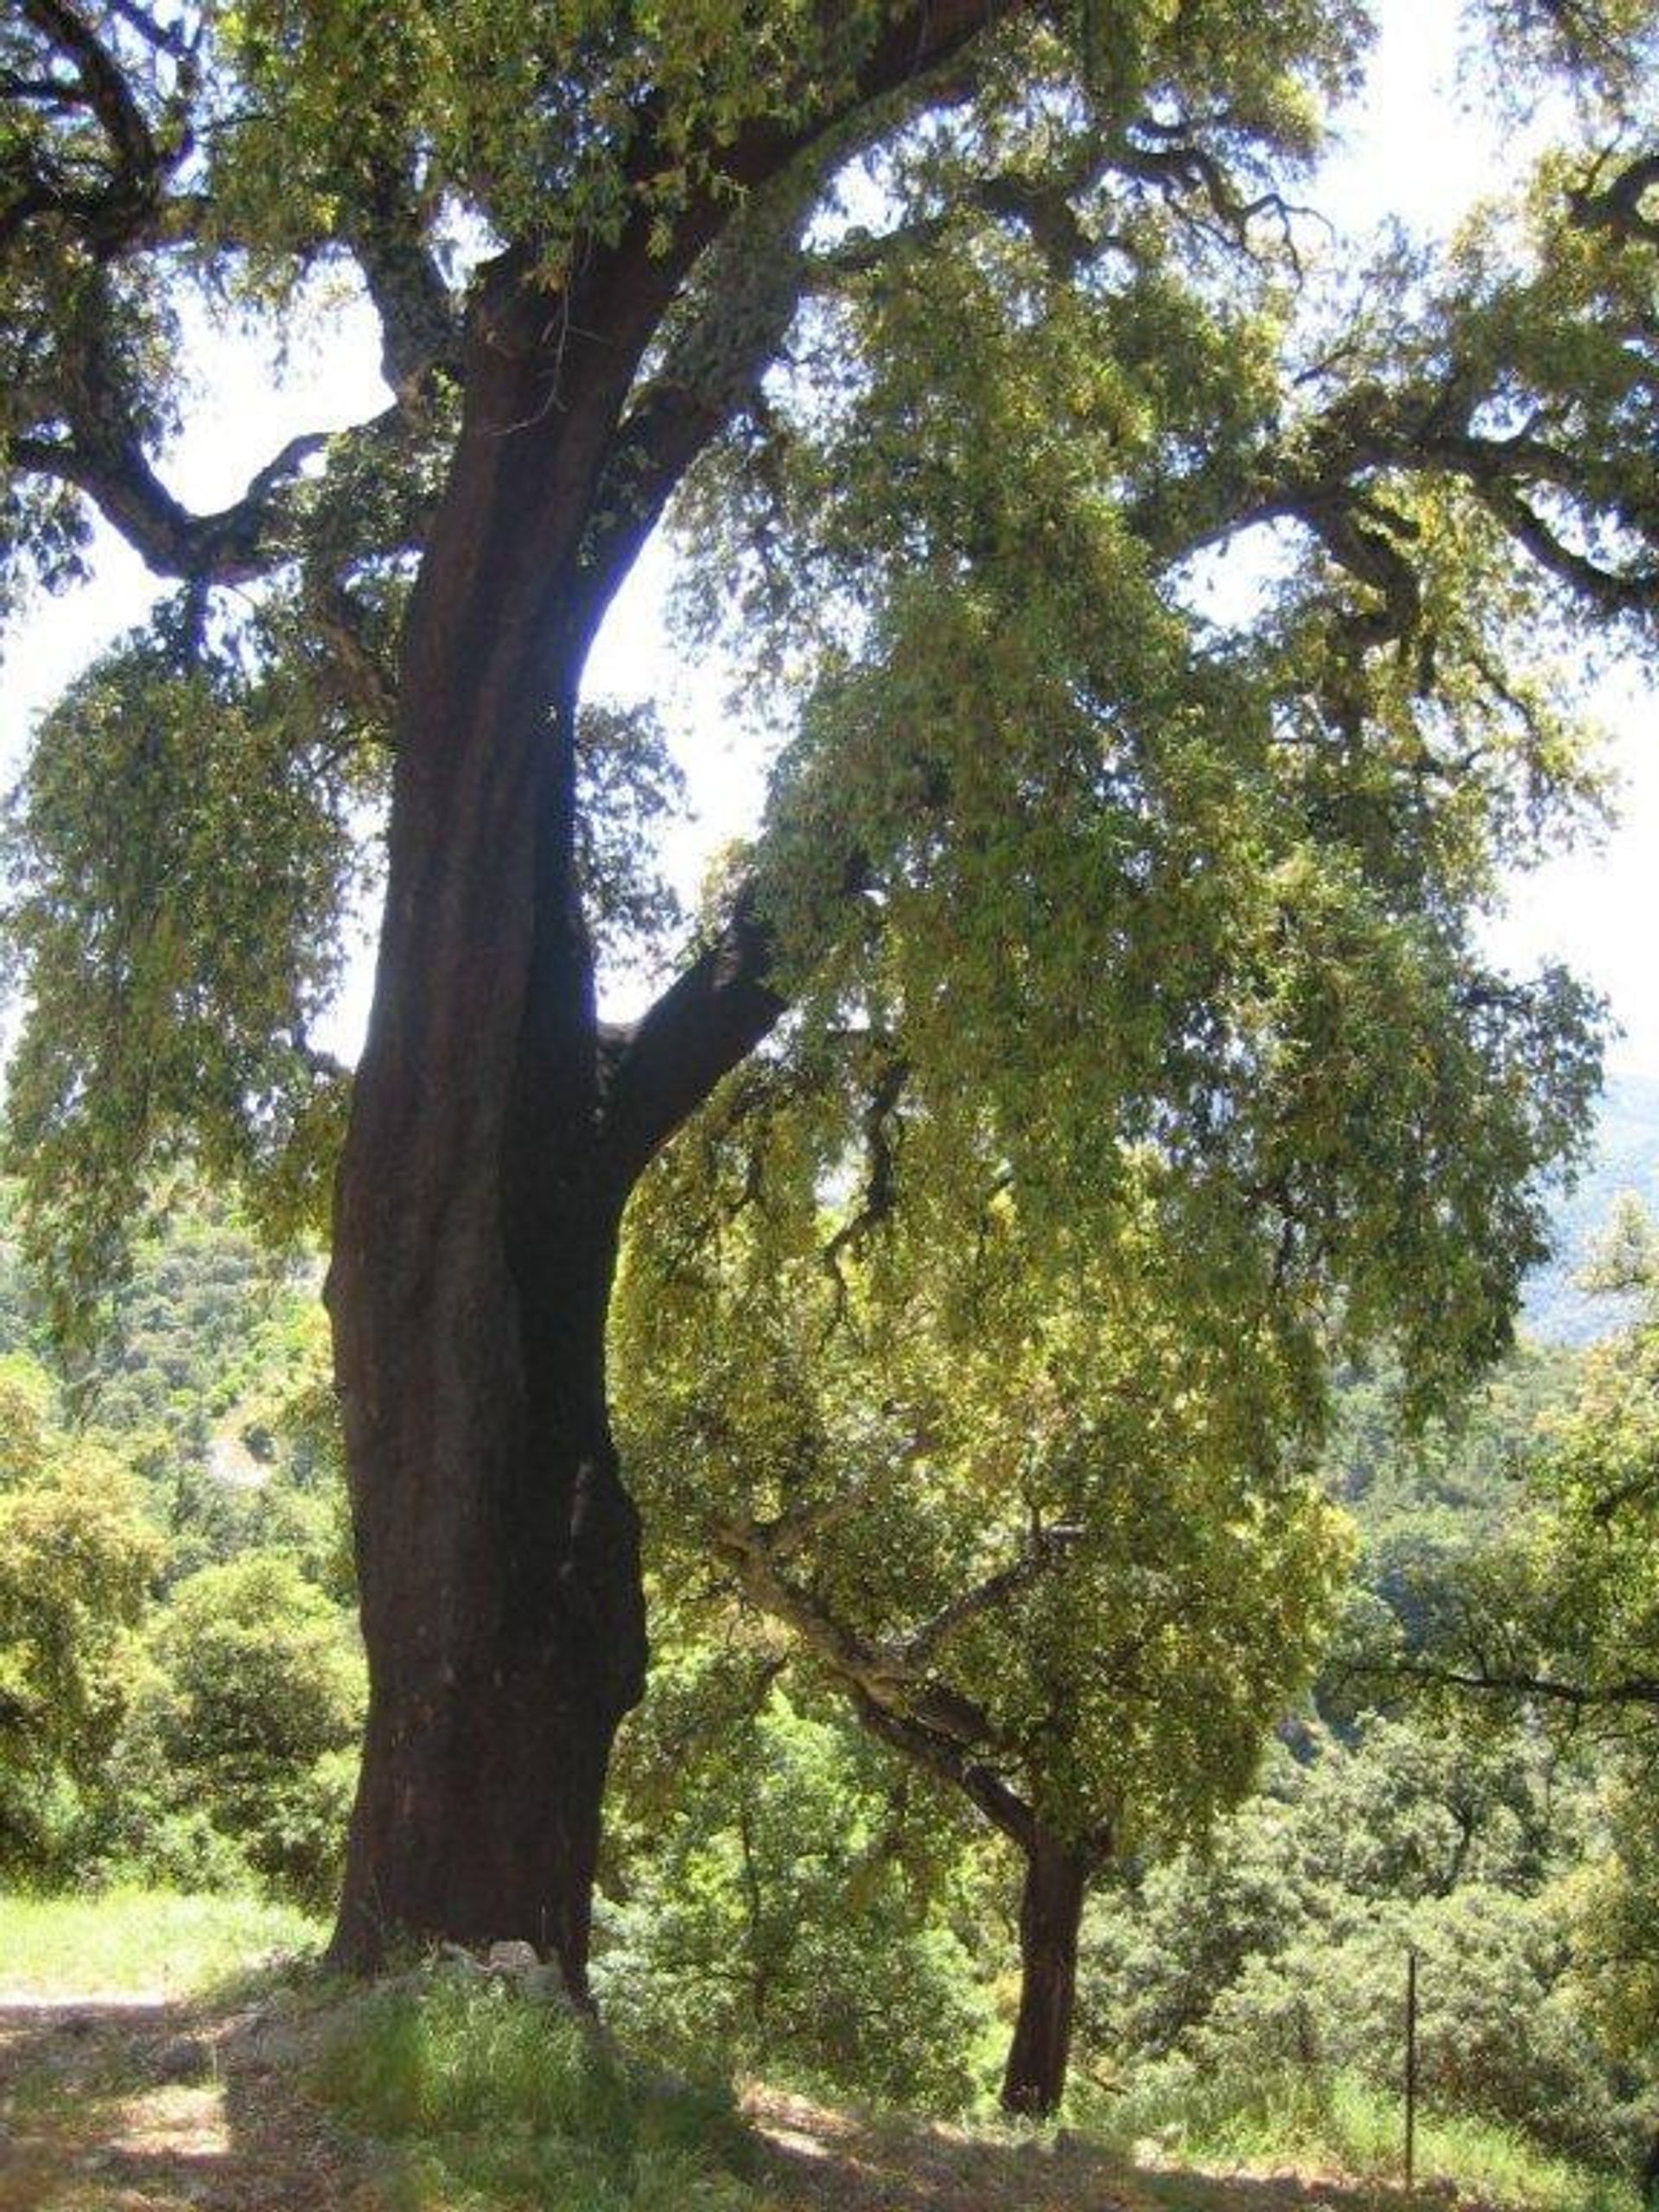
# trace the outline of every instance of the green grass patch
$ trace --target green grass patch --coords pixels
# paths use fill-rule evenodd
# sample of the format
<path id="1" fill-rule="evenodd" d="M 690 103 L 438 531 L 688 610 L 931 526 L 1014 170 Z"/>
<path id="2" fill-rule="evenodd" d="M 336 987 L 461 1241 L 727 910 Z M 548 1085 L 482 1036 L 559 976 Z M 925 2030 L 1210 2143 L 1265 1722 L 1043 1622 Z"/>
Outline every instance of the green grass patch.
<path id="1" fill-rule="evenodd" d="M 655 2077 L 561 2008 L 533 2003 L 505 1984 L 438 1971 L 372 1993 L 350 2009 L 315 2069 L 315 2088 L 356 2129 L 402 2146 L 413 2204 L 450 2209 L 532 2204 L 541 2212 L 756 2212 L 760 2201 L 746 2182 L 753 2148 L 728 2088 Z"/>
<path id="2" fill-rule="evenodd" d="M 84 1896 L 49 1897 L 0 1895 L 0 2000 L 70 1996 L 191 1996 L 255 1966 L 272 1954 L 314 1948 L 322 1934 L 317 1924 L 294 1909 L 242 1896 L 204 1896 L 125 1887 Z"/>
<path id="3" fill-rule="evenodd" d="M 1215 2073 L 1128 2094 L 1095 2117 L 1121 2147 L 1131 2152 L 1150 2141 L 1171 2159 L 1262 2167 L 1293 2165 L 1397 2185 L 1404 2157 L 1402 2103 L 1353 2074 L 1288 2067 L 1276 2069 Z M 1637 2193 L 1629 2183 L 1544 2152 L 1512 2130 L 1476 2117 L 1419 2112 L 1416 2134 L 1415 2178 L 1426 2189 L 1452 2185 L 1459 2196 L 1548 2212 L 1641 2212 Z"/>

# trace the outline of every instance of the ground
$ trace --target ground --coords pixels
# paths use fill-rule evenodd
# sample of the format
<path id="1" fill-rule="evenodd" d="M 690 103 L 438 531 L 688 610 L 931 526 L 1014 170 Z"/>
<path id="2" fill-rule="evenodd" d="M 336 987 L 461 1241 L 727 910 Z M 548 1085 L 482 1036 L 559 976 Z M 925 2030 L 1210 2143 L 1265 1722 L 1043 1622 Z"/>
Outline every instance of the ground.
<path id="1" fill-rule="evenodd" d="M 353 2142 L 294 2086 L 295 2037 L 270 2004 L 242 2008 L 213 2002 L 67 1997 L 0 2005 L 0 2212 L 378 2212 L 381 2205 L 366 2145 Z"/>
<path id="2" fill-rule="evenodd" d="M 203 1999 L 62 1992 L 0 2003 L 0 2212 L 399 2212 L 411 2202 L 396 2151 L 350 2135 L 304 2091 L 305 2064 L 320 2028 L 316 1998 L 268 1986 L 257 1997 Z M 1065 2133 L 1020 2141 L 907 2120 L 869 2120 L 777 2092 L 753 2089 L 747 2107 L 764 2148 L 756 2203 L 766 2212 L 1357 2212 L 1377 2200 L 1339 2187 L 1283 2178 L 1214 2177 L 1134 2166 Z"/>

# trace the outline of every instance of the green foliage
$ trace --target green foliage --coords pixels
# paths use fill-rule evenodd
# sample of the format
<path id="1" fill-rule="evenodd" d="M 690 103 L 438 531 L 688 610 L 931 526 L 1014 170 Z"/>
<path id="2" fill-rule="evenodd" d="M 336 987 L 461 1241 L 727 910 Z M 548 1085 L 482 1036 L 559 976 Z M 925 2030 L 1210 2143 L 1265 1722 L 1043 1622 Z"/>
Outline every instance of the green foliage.
<path id="1" fill-rule="evenodd" d="M 714 2049 L 742 2067 L 913 2108 L 957 2109 L 980 2088 L 977 2063 L 990 2018 L 987 1993 L 947 1909 L 960 1883 L 950 1861 L 960 1850 L 948 1805 L 916 1798 L 903 1771 L 843 1714 L 803 1711 L 757 1670 L 704 1643 L 658 1667 L 646 1706 L 621 1743 L 594 1980 L 607 2019 L 631 2044 L 694 2068 Z"/>
<path id="2" fill-rule="evenodd" d="M 151 1668 L 116 1757 L 121 1825 L 115 1847 L 178 1874 L 225 1874 L 240 1863 L 278 1892 L 321 1911 L 331 1897 L 338 1877 L 364 1698 L 363 1667 L 351 1619 L 282 1554 L 257 1553 L 190 1575 L 155 1618 L 147 1643 Z"/>
<path id="3" fill-rule="evenodd" d="M 1433 1586 L 1433 1612 L 1423 1656 L 1408 1671 L 1441 1707 L 1472 1698 L 1503 1717 L 1520 1716 L 1571 1738 L 1587 1721 L 1594 1726 L 1614 1804 L 1611 1841 L 1577 1884 L 1579 1967 L 1590 2012 L 1618 2050 L 1651 2078 L 1659 2049 L 1659 2018 L 1653 2009 L 1655 1919 L 1649 1788 L 1659 1653 L 1659 1328 L 1652 1233 L 1638 1208 L 1618 1215 L 1601 1255 L 1604 1274 L 1642 1299 L 1637 1319 L 1582 1356 L 1573 1394 L 1554 1413 L 1529 1472 L 1530 1523 L 1515 1541 L 1478 1555 Z"/>
<path id="4" fill-rule="evenodd" d="M 416 2202 L 452 2203 L 459 2189 L 472 2201 L 533 2202 L 564 2212 L 736 2212 L 753 2200 L 739 2178 L 747 2145 L 727 2094 L 645 2072 L 590 2026 L 560 2008 L 534 2005 L 502 1983 L 441 1970 L 380 1991 L 353 2005 L 316 2072 L 319 2093 L 352 2121 L 404 2151 Z"/>
<path id="5" fill-rule="evenodd" d="M 25 1355 L 10 1351 L 0 1357 L 0 1488 L 9 1489 L 37 1478 L 44 1466 L 48 1450 L 48 1431 L 54 1408 L 54 1394 L 50 1378 L 38 1363 Z"/>
<path id="6" fill-rule="evenodd" d="M 1357 1704 L 1363 1710 L 1394 1693 L 1377 1670 L 1380 1656 L 1420 1649 L 1433 1634 L 1441 1604 L 1437 1594 L 1492 1548 L 1509 1545 L 1537 1511 L 1529 1472 L 1546 1445 L 1548 1422 L 1577 1373 L 1571 1352 L 1522 1344 L 1448 1416 L 1413 1423 L 1400 1376 L 1391 1370 L 1340 1376 L 1325 1464 L 1325 1483 L 1355 1519 L 1361 1543 L 1355 1592 L 1320 1688 L 1322 1708 L 1332 1716 Z"/>
<path id="7" fill-rule="evenodd" d="M 1396 1722 L 1372 1721 L 1352 1748 L 1319 1736 L 1301 1764 L 1281 1756 L 1270 1790 L 1222 1826 L 1209 1850 L 1187 1854 L 1102 1898 L 1089 1923 L 1080 2005 L 1092 2045 L 1135 2101 L 1179 2102 L 1211 2082 L 1224 2107 L 1249 2079 L 1281 2089 L 1294 2071 L 1316 2115 L 1343 2082 L 1397 2096 L 1402 2072 L 1404 1964 L 1408 1947 L 1420 1955 L 1420 2090 L 1433 2113 L 1497 2122 L 1539 2149 L 1613 2169 L 1633 2148 L 1632 2079 L 1611 2062 L 1583 1997 L 1571 1870 L 1581 1852 L 1599 1849 L 1599 1825 L 1583 1776 L 1561 1775 L 1535 1740 L 1469 1738 Z"/>
<path id="8" fill-rule="evenodd" d="M 1060 1291 L 1052 1248 L 1030 1234 L 1012 1202 L 917 1177 L 915 1209 L 880 1228 L 821 1222 L 816 1201 L 824 1130 L 811 1111 L 746 1119 L 740 1101 L 734 1122 L 669 1161 L 637 1211 L 616 1332 L 619 1436 L 667 1559 L 742 1554 L 732 1531 L 785 1529 L 788 1585 L 833 1631 L 804 1637 L 831 1676 L 925 1719 L 929 1685 L 943 1680 L 975 1710 L 969 1735 L 1048 1824 L 1073 1837 L 1107 1825 L 1119 1850 L 1178 1838 L 1249 1788 L 1263 1728 L 1304 1678 L 1329 1616 L 1346 1552 L 1339 1525 L 1291 1460 L 1306 1379 L 1274 1339 L 1270 1315 L 1227 1306 L 1233 1285 L 1194 1281 L 1180 1243 L 1181 1202 L 1148 1162 L 1138 1213 L 1116 1246 L 1072 1253 L 1069 1296 Z M 879 1145 L 925 1160 L 937 1132 L 892 1106 Z M 838 1659 L 836 1636 L 863 1647 L 863 1661 Z"/>
<path id="9" fill-rule="evenodd" d="M 0 1469 L 0 1871 L 11 1878 L 47 1874 L 68 1847 L 86 1800 L 96 1794 L 133 1691 L 137 1667 L 134 1636 L 162 1549 L 144 1516 L 140 1486 L 106 1447 L 67 1436 L 52 1426 L 44 1378 L 13 1359 L 0 1402 L 7 1408 L 8 1458 Z"/>
<path id="10" fill-rule="evenodd" d="M 10 817 L 9 937 L 50 1020 L 29 1025 L 11 1062 L 8 1126 L 12 1162 L 26 1174 L 24 1227 L 60 1334 L 87 1333 L 87 1300 L 123 1274 L 130 1227 L 158 1179 L 185 1160 L 213 1179 L 238 1181 L 269 1229 L 288 1231 L 318 1217 L 344 1115 L 344 1074 L 309 1048 L 308 1031 L 331 996 L 338 970 L 340 917 L 356 863 L 346 816 L 349 796 L 312 734 L 289 726 L 283 697 L 235 666 L 197 665 L 167 632 L 125 639 L 80 680 L 43 724 Z"/>

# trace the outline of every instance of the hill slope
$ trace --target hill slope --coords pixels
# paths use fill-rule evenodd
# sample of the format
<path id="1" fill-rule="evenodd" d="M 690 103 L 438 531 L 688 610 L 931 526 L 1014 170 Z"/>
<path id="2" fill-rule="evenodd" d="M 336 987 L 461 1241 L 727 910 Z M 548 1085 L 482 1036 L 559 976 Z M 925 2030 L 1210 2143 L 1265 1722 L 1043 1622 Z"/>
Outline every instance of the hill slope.
<path id="1" fill-rule="evenodd" d="M 1556 1214 L 1557 1257 L 1532 1278 L 1524 1306 L 1523 1325 L 1531 1335 L 1547 1343 L 1578 1345 L 1607 1333 L 1624 1318 L 1620 1301 L 1580 1290 L 1574 1281 L 1619 1196 L 1633 1192 L 1659 1217 L 1659 1078 L 1616 1072 L 1609 1077 L 1601 1107 L 1595 1156 L 1574 1190 L 1561 1199 Z"/>

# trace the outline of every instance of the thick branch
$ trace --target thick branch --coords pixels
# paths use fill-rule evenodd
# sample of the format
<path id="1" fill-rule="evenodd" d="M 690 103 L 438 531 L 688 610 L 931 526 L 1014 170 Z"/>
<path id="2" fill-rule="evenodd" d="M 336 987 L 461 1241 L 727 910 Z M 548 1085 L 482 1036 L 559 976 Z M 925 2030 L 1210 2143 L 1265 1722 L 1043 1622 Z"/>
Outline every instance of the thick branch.
<path id="1" fill-rule="evenodd" d="M 403 404 L 413 404 L 429 373 L 439 366 L 458 367 L 461 326 L 455 305 L 426 239 L 411 186 L 387 170 L 378 175 L 369 197 L 346 218 L 346 234 L 382 327 L 382 375 Z"/>
<path id="2" fill-rule="evenodd" d="M 1298 430 L 1294 448 L 1261 453 L 1249 477 L 1184 528 L 1181 507 L 1162 513 L 1165 494 L 1157 491 L 1142 505 L 1136 524 L 1165 560 L 1176 563 L 1256 526 L 1289 518 L 1310 529 L 1342 567 L 1380 597 L 1376 629 L 1389 637 L 1406 634 L 1416 620 L 1417 582 L 1400 542 L 1410 530 L 1378 502 L 1374 480 L 1388 474 L 1460 479 L 1536 562 L 1605 615 L 1629 613 L 1659 607 L 1659 564 L 1611 568 L 1566 543 L 1525 494 L 1535 486 L 1582 503 L 1652 548 L 1651 508 L 1641 499 L 1639 481 L 1610 490 L 1593 482 L 1593 469 L 1529 427 L 1506 438 L 1481 435 L 1468 427 L 1482 397 L 1453 380 L 1451 389 L 1390 391 L 1370 385 L 1344 396 L 1324 418 Z M 1185 487 L 1182 507 L 1190 505 L 1191 486 Z"/>
<path id="3" fill-rule="evenodd" d="M 1510 1697 L 1535 1698 L 1582 1710 L 1650 1707 L 1659 1707 L 1659 1678 L 1636 1675 L 1605 1683 L 1576 1683 L 1521 1670 L 1484 1669 L 1471 1671 L 1402 1662 L 1389 1669 L 1391 1674 L 1433 1686 Z"/>
<path id="4" fill-rule="evenodd" d="M 1659 245 L 1659 219 L 1645 211 L 1643 203 L 1649 192 L 1659 191 L 1659 153 L 1649 153 L 1628 162 L 1609 184 L 1598 190 L 1586 187 L 1571 195 L 1572 221 L 1580 228 L 1604 229 L 1620 241 L 1634 238 L 1650 245 Z"/>
<path id="5" fill-rule="evenodd" d="M 612 598 L 694 462 L 745 410 L 760 406 L 765 373 L 780 354 L 799 305 L 823 258 L 806 251 L 803 238 L 829 179 L 887 132 L 903 106 L 965 99 L 976 79 L 961 67 L 947 84 L 931 64 L 917 79 L 874 90 L 865 103 L 808 137 L 796 153 L 751 186 L 741 208 L 728 220 L 698 264 L 690 296 L 670 326 L 664 357 L 619 425 L 608 447 L 570 594 L 572 632 L 586 643 L 594 633 Z"/>
<path id="6" fill-rule="evenodd" d="M 786 1004 L 768 980 L 772 949 L 770 931 L 758 912 L 754 887 L 741 889 L 725 928 L 616 1046 L 601 1130 L 609 1163 L 626 1187 L 631 1185 L 658 1149 L 775 1027 Z"/>
<path id="7" fill-rule="evenodd" d="M 400 442 L 404 428 L 395 408 L 349 432 L 309 433 L 294 438 L 251 478 L 242 497 L 226 508 L 202 514 L 187 509 L 162 481 L 117 399 L 97 421 L 90 412 L 78 415 L 68 437 L 16 436 L 7 443 L 4 458 L 15 467 L 55 477 L 81 491 L 158 575 L 221 586 L 245 582 L 266 573 L 296 550 L 290 505 L 294 485 L 306 461 L 339 438 Z"/>
<path id="8" fill-rule="evenodd" d="M 762 1611 L 795 1630 L 810 1649 L 847 1686 L 888 1713 L 968 1752 L 996 1748 L 996 1736 L 988 1715 L 976 1701 L 911 1665 L 899 1648 L 874 1643 L 832 1617 L 814 1597 L 781 1573 L 760 1525 L 747 1520 L 724 1522 L 713 1532 L 716 1548 L 733 1570 L 741 1588 Z"/>
<path id="9" fill-rule="evenodd" d="M 321 434 L 296 438 L 252 479 L 243 499 L 225 509 L 204 515 L 188 511 L 162 484 L 136 438 L 90 444 L 70 439 L 15 438 L 7 449 L 14 467 L 56 477 L 82 491 L 156 573 L 190 581 L 229 584 L 245 582 L 268 570 L 283 550 L 278 493 L 286 487 L 306 459 L 327 442 Z"/>
<path id="10" fill-rule="evenodd" d="M 881 1706 L 855 1688 L 852 1700 L 863 1726 L 900 1754 L 964 1793 L 987 1820 L 1022 1849 L 1029 1851 L 1034 1840 L 1037 1823 L 1034 1810 L 996 1771 L 981 1760 L 965 1756 L 959 1746 Z"/>

